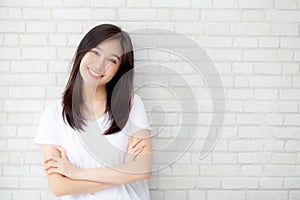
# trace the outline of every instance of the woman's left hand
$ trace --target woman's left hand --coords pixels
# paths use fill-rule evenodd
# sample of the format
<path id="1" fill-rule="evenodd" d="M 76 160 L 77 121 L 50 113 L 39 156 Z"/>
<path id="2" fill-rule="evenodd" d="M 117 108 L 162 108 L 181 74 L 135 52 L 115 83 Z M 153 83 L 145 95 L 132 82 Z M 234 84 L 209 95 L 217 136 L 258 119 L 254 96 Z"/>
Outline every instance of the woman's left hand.
<path id="1" fill-rule="evenodd" d="M 75 166 L 68 160 L 65 149 L 61 147 L 57 146 L 54 145 L 54 149 L 55 147 L 61 154 L 61 158 L 55 157 L 52 156 L 45 161 L 45 170 L 48 175 L 57 173 L 65 176 L 71 179 L 76 179 L 78 178 L 81 171 L 80 168 L 79 168 Z"/>

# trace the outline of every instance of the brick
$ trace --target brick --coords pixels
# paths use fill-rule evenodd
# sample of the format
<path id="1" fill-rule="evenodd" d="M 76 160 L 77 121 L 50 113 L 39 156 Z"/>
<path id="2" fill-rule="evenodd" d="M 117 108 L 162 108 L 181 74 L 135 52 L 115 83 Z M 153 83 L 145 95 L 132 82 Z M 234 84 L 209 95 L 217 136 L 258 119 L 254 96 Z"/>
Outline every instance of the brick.
<path id="1" fill-rule="evenodd" d="M 41 164 L 43 161 L 43 153 L 41 152 L 25 152 L 25 163 L 28 164 Z"/>
<path id="2" fill-rule="evenodd" d="M 254 112 L 258 112 L 263 113 L 272 112 L 272 104 L 268 103 L 270 102 L 265 101 L 265 102 L 256 101 L 253 101 L 249 102 L 245 102 L 244 105 L 244 112 L 250 112 L 250 113 Z"/>
<path id="3" fill-rule="evenodd" d="M 240 173 L 240 166 L 236 165 L 201 165 L 200 168 L 200 175 L 203 176 L 238 176 Z"/>
<path id="4" fill-rule="evenodd" d="M 283 89 L 285 90 L 280 90 L 280 99 L 287 100 L 299 100 L 300 98 L 300 89 Z"/>
<path id="5" fill-rule="evenodd" d="M 9 96 L 13 98 L 25 98 L 29 99 L 34 98 L 41 98 L 45 97 L 45 88 L 41 87 L 10 87 L 9 92 Z"/>
<path id="6" fill-rule="evenodd" d="M 39 199 L 40 197 L 40 192 L 38 191 L 30 191 L 22 190 L 19 190 L 11 192 L 13 193 L 13 199 L 24 199 L 24 197 L 28 198 L 29 199 Z"/>
<path id="7" fill-rule="evenodd" d="M 201 20 L 206 21 L 222 21 L 226 22 L 233 21 L 239 21 L 240 19 L 240 12 L 236 10 L 203 10 L 201 13 Z"/>
<path id="8" fill-rule="evenodd" d="M 54 8 L 52 14 L 53 19 L 73 20 L 86 20 L 91 19 L 91 17 L 92 13 L 90 8 Z"/>
<path id="9" fill-rule="evenodd" d="M 273 0 L 239 0 L 239 7 L 242 8 L 272 8 L 273 6 Z"/>
<path id="10" fill-rule="evenodd" d="M 280 44 L 280 42 L 279 38 L 275 37 L 262 37 L 260 38 L 259 39 L 259 47 L 266 48 L 278 48 Z"/>
<path id="11" fill-rule="evenodd" d="M 17 130 L 18 136 L 23 137 L 34 137 L 36 133 L 36 128 L 32 126 L 22 126 L 18 127 L 18 132 Z"/>
<path id="12" fill-rule="evenodd" d="M 22 186 L 21 188 L 27 188 L 34 189 L 32 188 L 39 189 L 45 189 L 49 187 L 47 181 L 48 180 L 44 177 L 20 177 L 20 185 Z"/>
<path id="13" fill-rule="evenodd" d="M 184 175 L 188 176 L 193 175 L 197 175 L 199 174 L 198 167 L 198 166 L 189 165 L 189 166 L 182 165 L 178 165 L 174 164 L 173 166 L 172 164 L 172 174 L 175 175 Z"/>
<path id="14" fill-rule="evenodd" d="M 207 188 L 220 188 L 221 184 L 221 178 L 215 177 L 201 177 L 197 180 L 199 180 L 198 186 L 200 189 Z"/>
<path id="15" fill-rule="evenodd" d="M 238 200 L 245 199 L 245 191 L 233 191 L 235 190 L 229 191 L 221 191 L 211 190 L 207 192 L 207 200 L 216 200 L 223 199 Z"/>
<path id="16" fill-rule="evenodd" d="M 298 38 L 290 38 L 282 37 L 280 43 L 280 47 L 285 48 L 298 48 L 300 45 L 300 39 Z"/>
<path id="17" fill-rule="evenodd" d="M 231 178 L 222 178 L 222 188 L 227 189 L 249 189 L 258 188 L 259 184 L 258 186 L 259 179 L 257 178 L 242 178 L 244 177 L 233 178 L 229 177 Z"/>
<path id="18" fill-rule="evenodd" d="M 67 42 L 67 37 L 69 37 L 65 34 L 57 34 L 53 35 L 50 35 L 49 38 L 49 44 L 55 46 L 66 46 Z M 58 54 L 60 53 L 59 51 Z"/>
<path id="19" fill-rule="evenodd" d="M 24 60 L 22 61 L 12 61 L 11 64 L 11 71 L 14 72 L 22 72 L 26 73 L 39 72 L 46 72 L 47 70 L 47 63 L 44 61 L 28 61 Z"/>
<path id="20" fill-rule="evenodd" d="M 33 35 L 29 34 L 27 35 L 23 34 L 25 35 L 20 35 L 20 44 L 23 45 L 29 45 L 31 46 L 36 45 L 38 46 L 43 45 L 47 45 L 47 35 L 45 34 L 40 34 L 36 35 L 36 34 Z"/>
<path id="21" fill-rule="evenodd" d="M 28 146 L 27 140 L 23 139 L 8 139 L 8 150 L 18 151 L 19 150 L 25 150 L 29 147 Z"/>
<path id="22" fill-rule="evenodd" d="M 259 114 L 238 114 L 237 117 L 237 124 L 255 124 L 259 125 L 263 123 L 263 119 L 264 119 L 263 115 Z M 242 137 L 246 137 L 250 136 L 251 137 L 256 137 L 259 133 L 259 137 L 265 136 L 260 133 L 262 132 L 257 133 L 256 130 L 258 129 L 253 129 L 256 131 L 251 130 L 251 129 L 246 131 L 244 128 L 244 127 L 240 127 L 240 132 L 239 136 Z M 248 131 L 253 133 L 251 133 L 249 134 Z M 249 128 L 250 127 L 245 127 L 247 128 Z"/>
<path id="23" fill-rule="evenodd" d="M 2 136 L 0 137 L 12 137 L 16 135 L 16 127 L 14 126 L 6 125 L 2 125 L 4 126 L 0 126 L 1 131 L 0 135 Z"/>
<path id="24" fill-rule="evenodd" d="M 43 103 L 38 100 L 6 100 L 4 103 L 4 111 L 11 112 L 30 112 L 41 111 L 43 108 Z"/>
<path id="25" fill-rule="evenodd" d="M 0 32 L 3 33 L 17 32 L 21 32 L 21 33 L 25 32 L 25 22 L 11 21 L 5 20 L 7 21 L 0 21 Z"/>
<path id="26" fill-rule="evenodd" d="M 23 85 L 35 85 L 33 86 L 40 85 L 38 86 L 52 85 L 56 84 L 56 79 L 55 75 L 51 74 L 30 74 L 26 75 L 24 74 L 22 75 L 21 76 L 21 80 L 18 82 L 21 83 Z"/>
<path id="27" fill-rule="evenodd" d="M 228 89 L 227 94 L 228 98 L 231 99 L 253 99 L 253 91 L 248 89 Z"/>
<path id="28" fill-rule="evenodd" d="M 297 9 L 297 1 L 293 0 L 283 0 L 285 1 L 278 0 L 274 0 L 274 2 L 275 8 L 280 9 L 289 9 L 287 10 L 293 9 Z"/>
<path id="29" fill-rule="evenodd" d="M 171 19 L 173 20 L 180 21 L 182 20 L 187 21 L 185 20 L 189 21 L 192 21 L 199 20 L 200 17 L 200 13 L 198 9 L 172 9 L 171 12 Z"/>
<path id="30" fill-rule="evenodd" d="M 298 139 L 300 138 L 299 134 L 300 128 L 296 127 L 277 127 L 276 129 L 275 127 L 273 134 L 275 138 L 288 139 Z"/>
<path id="31" fill-rule="evenodd" d="M 23 124 L 21 125 L 28 124 L 32 124 L 32 115 L 30 114 L 23 113 L 19 114 L 21 113 L 15 114 L 16 113 L 12 113 L 8 115 L 8 120 L 7 118 L 8 123 L 17 124 L 15 125 L 19 124 Z"/>
<path id="32" fill-rule="evenodd" d="M 222 1 L 213 1 L 213 7 L 216 8 L 236 8 L 238 5 L 238 0 L 224 0 Z"/>
<path id="33" fill-rule="evenodd" d="M 2 3 L 2 5 L 6 6 L 10 6 L 8 7 L 13 6 L 11 7 L 15 6 L 19 6 L 34 7 L 42 6 L 42 4 L 41 0 L 32 0 L 24 1 L 26 0 L 17 1 L 3 0 Z"/>
<path id="34" fill-rule="evenodd" d="M 3 188 L 17 188 L 19 186 L 18 182 L 18 178 L 14 177 L 0 177 L 0 187 Z"/>
<path id="35" fill-rule="evenodd" d="M 282 153 L 274 153 L 272 163 L 277 164 L 296 164 L 297 159 L 296 154 Z"/>
<path id="36" fill-rule="evenodd" d="M 206 31 L 207 35 L 221 35 L 228 34 L 230 30 L 230 27 L 228 23 L 222 22 L 210 22 L 208 23 L 207 23 L 206 27 Z"/>
<path id="37" fill-rule="evenodd" d="M 285 115 L 284 124 L 287 125 L 295 125 L 299 126 L 300 124 L 300 115 L 298 114 L 287 114 Z"/>
<path id="38" fill-rule="evenodd" d="M 247 61 L 272 61 L 277 60 L 278 57 L 277 52 L 276 50 L 245 50 L 244 53 L 243 58 Z"/>
<path id="39" fill-rule="evenodd" d="M 125 0 L 117 0 L 113 1 L 105 0 L 93 0 L 90 2 L 91 6 L 96 7 L 103 7 L 104 4 L 105 6 L 106 7 L 125 7 L 123 6 L 127 4 L 126 3 Z"/>
<path id="40" fill-rule="evenodd" d="M 64 0 L 66 6 L 67 5 L 69 7 L 79 7 L 84 6 L 82 7 L 87 6 L 89 5 L 89 1 L 87 0 Z"/>
<path id="41" fill-rule="evenodd" d="M 21 176 L 29 174 L 29 166 L 3 166 L 3 172 L 5 175 L 14 176 Z"/>
<path id="42" fill-rule="evenodd" d="M 10 34 L 8 35 L 4 35 L 4 44 L 8 46 L 18 46 L 19 42 L 19 36 L 14 34 Z"/>
<path id="43" fill-rule="evenodd" d="M 262 165 L 243 165 L 241 169 L 241 175 L 244 176 L 252 176 L 257 177 L 258 175 L 258 177 L 262 175 L 263 173 L 263 169 Z"/>
<path id="44" fill-rule="evenodd" d="M 266 114 L 265 117 L 265 123 L 268 125 L 283 125 L 283 115 L 279 114 Z"/>
<path id="45" fill-rule="evenodd" d="M 296 141 L 290 140 L 286 142 L 285 149 L 287 152 L 298 152 L 300 151 L 300 147 L 299 143 L 300 145 L 300 140 L 294 140 Z"/>
<path id="46" fill-rule="evenodd" d="M 0 59 L 3 60 L 18 59 L 20 58 L 20 48 L 10 47 L 0 47 Z"/>
<path id="47" fill-rule="evenodd" d="M 213 163 L 220 164 L 231 164 L 236 163 L 237 159 L 237 155 L 236 154 L 228 153 L 213 153 L 212 158 L 213 159 Z"/>
<path id="48" fill-rule="evenodd" d="M 82 31 L 82 25 L 79 23 L 75 21 L 62 21 L 60 22 L 61 21 L 57 22 L 57 32 L 60 33 L 81 33 Z M 95 12 L 96 14 L 96 11 Z"/>
<path id="49" fill-rule="evenodd" d="M 275 36 L 297 36 L 299 32 L 297 23 L 275 23 L 271 25 L 271 34 Z M 284 2 L 283 0 L 282 2 Z"/>
<path id="50" fill-rule="evenodd" d="M 263 199 L 266 200 L 288 200 L 288 192 L 286 191 L 248 191 L 247 194 L 248 199 L 251 200 Z"/>
<path id="51" fill-rule="evenodd" d="M 154 9 L 135 9 L 120 8 L 119 11 L 119 17 L 124 20 L 151 20 L 155 19 L 156 15 L 156 10 Z M 138 18 L 135 16 L 139 16 Z"/>
<path id="52" fill-rule="evenodd" d="M 186 198 L 186 192 L 184 191 L 167 191 L 166 190 L 164 199 L 169 200 L 185 200 Z"/>
<path id="53" fill-rule="evenodd" d="M 289 194 L 289 200 L 296 200 L 300 198 L 300 191 L 290 191 Z"/>
<path id="54" fill-rule="evenodd" d="M 269 140 L 265 141 L 265 148 L 264 146 L 265 151 L 281 151 L 279 152 L 283 151 L 284 147 L 284 141 L 280 140 L 276 140 L 272 139 L 273 140 Z"/>
<path id="55" fill-rule="evenodd" d="M 161 189 L 191 189 L 195 188 L 195 180 L 194 178 L 180 177 L 160 177 L 160 178 L 158 181 L 158 188 Z"/>
<path id="56" fill-rule="evenodd" d="M 22 50 L 22 58 L 29 59 L 54 59 L 55 57 L 56 48 L 52 47 L 24 47 Z"/>
<path id="57" fill-rule="evenodd" d="M 11 200 L 12 199 L 12 195 L 10 190 L 3 190 L 3 188 L 0 192 L 1 199 L 4 200 Z"/>
<path id="58" fill-rule="evenodd" d="M 164 192 L 162 191 L 150 190 L 150 194 L 151 198 L 159 200 L 164 200 Z"/>
<path id="59" fill-rule="evenodd" d="M 245 63 L 234 63 L 232 67 L 232 70 L 234 74 L 251 74 L 253 71 L 253 64 L 244 62 Z"/>
<path id="60" fill-rule="evenodd" d="M 261 180 L 261 188 L 266 189 L 282 189 L 283 187 L 283 180 L 280 178 L 264 177 Z"/>
<path id="61" fill-rule="evenodd" d="M 168 7 L 175 8 L 179 7 L 181 8 L 185 8 L 190 6 L 190 2 L 189 1 L 173 0 L 167 0 L 163 1 L 157 0 L 152 0 L 151 2 L 152 7 L 157 7 L 161 8 Z"/>
<path id="62" fill-rule="evenodd" d="M 26 23 L 26 32 L 33 33 L 52 33 L 56 31 L 56 26 L 55 22 L 47 22 L 31 21 Z"/>
<path id="63" fill-rule="evenodd" d="M 294 165 L 265 165 L 264 172 L 264 173 L 266 176 L 283 177 L 290 177 L 299 176 L 300 172 L 300 166 Z"/>
<path id="64" fill-rule="evenodd" d="M 262 76 L 256 75 L 258 76 L 253 76 L 249 77 L 249 83 L 250 87 L 266 87 L 264 88 L 273 87 L 271 88 L 278 87 L 290 87 L 292 84 L 292 82 L 290 78 L 289 77 L 279 76 Z"/>
<path id="65" fill-rule="evenodd" d="M 255 99 L 270 100 L 274 100 L 278 99 L 278 92 L 277 90 L 269 89 L 257 89 L 256 88 L 254 97 Z"/>
<path id="66" fill-rule="evenodd" d="M 211 8 L 212 6 L 212 0 L 191 0 L 191 7 L 194 8 Z"/>
<path id="67" fill-rule="evenodd" d="M 271 136 L 272 134 L 272 129 L 267 127 L 249 126 L 242 126 L 244 127 L 239 127 L 239 138 L 248 138 L 246 139 L 253 138 L 266 138 Z"/>
<path id="68" fill-rule="evenodd" d="M 298 11 L 292 11 L 272 10 L 268 10 L 270 11 L 266 11 L 266 21 L 269 22 L 286 22 L 290 23 L 295 22 L 300 22 L 300 12 Z"/>
<path id="69" fill-rule="evenodd" d="M 189 190 L 188 193 L 188 199 L 191 200 L 205 200 L 206 195 L 205 192 L 205 191 Z"/>
<path id="70" fill-rule="evenodd" d="M 231 32 L 229 32 L 233 35 L 249 35 L 253 36 L 264 35 L 268 35 L 270 31 L 270 25 L 266 23 L 232 23 L 231 26 Z"/>
<path id="71" fill-rule="evenodd" d="M 51 17 L 51 9 L 45 8 L 23 8 L 23 17 L 26 19 L 50 19 Z"/>
<path id="72" fill-rule="evenodd" d="M 259 21 L 263 21 L 264 19 L 264 11 L 262 10 L 242 10 L 241 16 L 241 20 L 244 21 L 255 21 L 255 22 Z"/>
<path id="73" fill-rule="evenodd" d="M 257 38 L 249 37 L 236 37 L 234 41 L 234 46 L 237 47 L 251 48 L 252 47 L 258 47 L 258 42 Z"/>
<path id="74" fill-rule="evenodd" d="M 262 151 L 263 149 L 263 143 L 262 141 L 254 140 L 239 140 L 235 141 L 230 141 L 229 144 L 229 148 L 231 151 L 240 152 L 249 152 Z"/>

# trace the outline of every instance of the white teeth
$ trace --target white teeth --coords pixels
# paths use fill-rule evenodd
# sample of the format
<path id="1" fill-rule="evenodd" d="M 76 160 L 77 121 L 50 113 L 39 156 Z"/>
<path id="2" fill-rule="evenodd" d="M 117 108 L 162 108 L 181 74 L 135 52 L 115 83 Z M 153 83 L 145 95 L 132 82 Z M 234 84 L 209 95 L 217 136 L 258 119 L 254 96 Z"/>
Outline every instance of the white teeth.
<path id="1" fill-rule="evenodd" d="M 94 72 L 90 69 L 88 69 L 91 73 L 92 74 L 95 76 L 99 77 L 102 76 Z"/>

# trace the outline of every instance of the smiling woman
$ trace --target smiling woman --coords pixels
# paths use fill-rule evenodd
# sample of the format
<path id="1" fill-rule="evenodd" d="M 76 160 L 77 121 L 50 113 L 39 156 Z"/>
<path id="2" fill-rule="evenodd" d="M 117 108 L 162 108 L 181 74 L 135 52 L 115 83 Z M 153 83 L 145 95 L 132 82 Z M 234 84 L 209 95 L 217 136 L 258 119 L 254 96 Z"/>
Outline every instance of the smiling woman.
<path id="1" fill-rule="evenodd" d="M 54 194 L 62 199 L 82 199 L 86 200 L 99 199 L 122 200 L 145 200 L 150 199 L 148 180 L 151 174 L 152 164 L 152 146 L 150 136 L 150 127 L 148 123 L 143 103 L 138 95 L 133 93 L 133 51 L 131 41 L 128 34 L 115 25 L 104 24 L 95 27 L 86 34 L 78 46 L 69 79 L 64 92 L 62 98 L 46 106 L 40 120 L 35 140 L 36 144 L 42 145 L 44 156 L 44 168 L 46 172 L 49 185 Z M 95 121 L 98 127 L 95 136 L 89 129 Z M 82 138 L 90 136 L 96 137 L 87 144 Z M 97 157 L 99 152 L 103 156 Z M 93 146 L 97 147 L 95 152 Z"/>

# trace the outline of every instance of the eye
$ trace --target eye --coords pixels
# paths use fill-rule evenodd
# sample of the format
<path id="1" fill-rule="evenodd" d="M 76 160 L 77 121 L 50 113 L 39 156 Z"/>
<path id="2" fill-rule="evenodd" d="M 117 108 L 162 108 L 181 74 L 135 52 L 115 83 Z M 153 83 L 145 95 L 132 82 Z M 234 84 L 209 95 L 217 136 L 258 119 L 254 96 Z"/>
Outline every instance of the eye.
<path id="1" fill-rule="evenodd" d="M 109 61 L 115 64 L 117 63 L 117 61 L 113 59 L 108 59 Z"/>
<path id="2" fill-rule="evenodd" d="M 92 53 L 98 56 L 99 56 L 99 53 L 95 50 L 91 50 Z"/>

